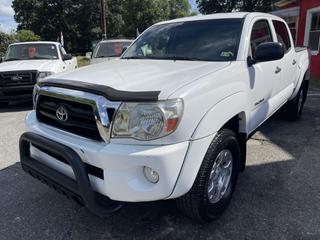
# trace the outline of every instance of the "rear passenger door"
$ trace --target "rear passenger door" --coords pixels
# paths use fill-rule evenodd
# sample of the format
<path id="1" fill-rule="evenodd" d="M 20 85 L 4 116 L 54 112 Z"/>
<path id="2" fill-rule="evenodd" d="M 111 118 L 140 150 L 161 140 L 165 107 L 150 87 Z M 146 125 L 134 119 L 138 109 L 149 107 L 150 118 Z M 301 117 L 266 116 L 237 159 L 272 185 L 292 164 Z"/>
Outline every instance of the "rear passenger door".
<path id="1" fill-rule="evenodd" d="M 296 55 L 293 43 L 292 38 L 290 37 L 288 29 L 284 22 L 276 20 L 272 20 L 277 39 L 277 41 L 283 45 L 284 46 L 285 54 L 281 62 L 281 70 L 282 72 L 280 84 L 277 85 L 278 89 L 277 88 L 277 92 L 281 93 L 283 91 L 289 91 L 290 88 L 293 88 L 293 83 L 296 82 L 296 79 L 298 75 L 298 65 L 296 57 Z"/>
<path id="2" fill-rule="evenodd" d="M 260 62 L 256 63 L 250 67 L 248 67 L 249 72 L 250 84 L 250 98 L 251 108 L 250 131 L 256 130 L 255 129 L 274 112 L 275 108 L 274 104 L 272 102 L 273 97 L 276 95 L 275 89 L 281 80 L 281 72 L 277 71 L 280 68 L 281 60 L 265 62 Z M 253 22 L 251 29 L 250 44 L 249 48 L 248 57 L 254 59 L 255 57 L 255 52 L 258 46 L 262 43 L 269 42 L 273 42 L 274 40 L 269 21 L 265 19 L 260 19 Z"/>

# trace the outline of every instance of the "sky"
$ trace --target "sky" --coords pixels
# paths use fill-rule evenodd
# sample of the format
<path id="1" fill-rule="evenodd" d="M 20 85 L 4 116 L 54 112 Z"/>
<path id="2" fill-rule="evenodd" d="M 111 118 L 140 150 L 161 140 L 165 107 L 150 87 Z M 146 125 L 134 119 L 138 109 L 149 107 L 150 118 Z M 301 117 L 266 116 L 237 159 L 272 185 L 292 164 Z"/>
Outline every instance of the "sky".
<path id="1" fill-rule="evenodd" d="M 6 33 L 10 33 L 11 31 L 16 29 L 16 24 L 13 18 L 14 12 L 12 8 L 11 7 L 12 0 L 0 0 L 0 30 L 6 32 Z"/>
<path id="2" fill-rule="evenodd" d="M 14 20 L 13 15 L 14 17 L 14 12 L 11 6 L 12 2 L 12 0 L 0 0 L 0 30 L 5 32 L 8 33 L 15 30 L 17 25 Z M 190 3 L 193 11 L 197 11 L 196 2 L 196 0 L 189 0 Z"/>

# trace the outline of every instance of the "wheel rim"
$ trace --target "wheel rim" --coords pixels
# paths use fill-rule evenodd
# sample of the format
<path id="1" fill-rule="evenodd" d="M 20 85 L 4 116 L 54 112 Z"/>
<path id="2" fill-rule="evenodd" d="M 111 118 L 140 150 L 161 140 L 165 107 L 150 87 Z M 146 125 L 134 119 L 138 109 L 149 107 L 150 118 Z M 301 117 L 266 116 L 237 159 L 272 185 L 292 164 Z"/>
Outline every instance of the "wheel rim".
<path id="1" fill-rule="evenodd" d="M 230 183 L 232 173 L 233 163 L 233 158 L 232 154 L 230 150 L 224 149 L 218 155 L 213 165 L 210 175 L 208 183 L 208 188 L 207 190 L 209 202 L 214 203 L 216 203 L 222 199 L 226 192 Z"/>

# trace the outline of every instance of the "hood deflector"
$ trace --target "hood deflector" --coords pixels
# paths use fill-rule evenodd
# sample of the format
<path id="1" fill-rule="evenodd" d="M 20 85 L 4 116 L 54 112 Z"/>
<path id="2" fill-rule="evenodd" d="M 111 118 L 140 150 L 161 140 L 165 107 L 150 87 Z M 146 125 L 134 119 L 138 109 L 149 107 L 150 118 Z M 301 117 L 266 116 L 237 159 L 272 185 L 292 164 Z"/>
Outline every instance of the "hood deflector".
<path id="1" fill-rule="evenodd" d="M 158 97 L 161 91 L 138 91 L 140 92 L 134 91 L 127 91 L 117 90 L 113 88 L 106 86 L 102 85 L 83 82 L 78 81 L 68 80 L 49 79 L 40 82 L 37 84 L 41 87 L 44 86 L 66 88 L 66 89 L 77 90 L 92 93 L 98 95 L 104 96 L 106 98 L 110 101 L 115 101 L 138 102 L 151 102 L 158 101 Z"/>

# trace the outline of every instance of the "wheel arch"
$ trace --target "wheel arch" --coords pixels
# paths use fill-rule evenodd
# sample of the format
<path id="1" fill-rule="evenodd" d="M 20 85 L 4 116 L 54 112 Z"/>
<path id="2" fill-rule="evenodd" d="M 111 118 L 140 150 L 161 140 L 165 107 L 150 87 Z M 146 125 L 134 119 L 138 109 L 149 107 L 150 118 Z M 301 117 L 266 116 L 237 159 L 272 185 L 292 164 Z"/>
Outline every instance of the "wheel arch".
<path id="1" fill-rule="evenodd" d="M 205 155 L 212 141 L 220 129 L 227 128 L 234 131 L 238 138 L 242 152 L 241 157 L 240 170 L 243 170 L 245 165 L 246 146 L 248 123 L 248 115 L 246 111 L 247 98 L 244 92 L 239 92 L 225 99 L 211 108 L 204 116 L 194 132 L 183 164 L 174 189 L 169 198 L 176 198 L 181 196 L 188 192 L 192 187 L 204 158 Z M 217 118 L 217 113 L 221 114 Z"/>
<path id="2" fill-rule="evenodd" d="M 293 93 L 289 100 L 292 100 L 298 93 L 300 89 L 301 85 L 304 80 L 309 81 L 310 77 L 310 71 L 309 62 L 307 61 L 302 65 L 299 77 L 297 82 Z"/>
<path id="3" fill-rule="evenodd" d="M 215 105 L 208 111 L 206 113 L 201 120 L 194 131 L 191 138 L 193 140 L 199 139 L 213 134 L 217 132 L 224 127 L 229 128 L 233 128 L 229 130 L 235 130 L 236 133 L 240 132 L 244 133 L 248 133 L 248 114 L 247 110 L 248 103 L 248 99 L 247 95 L 243 92 L 238 92 L 224 99 Z"/>

